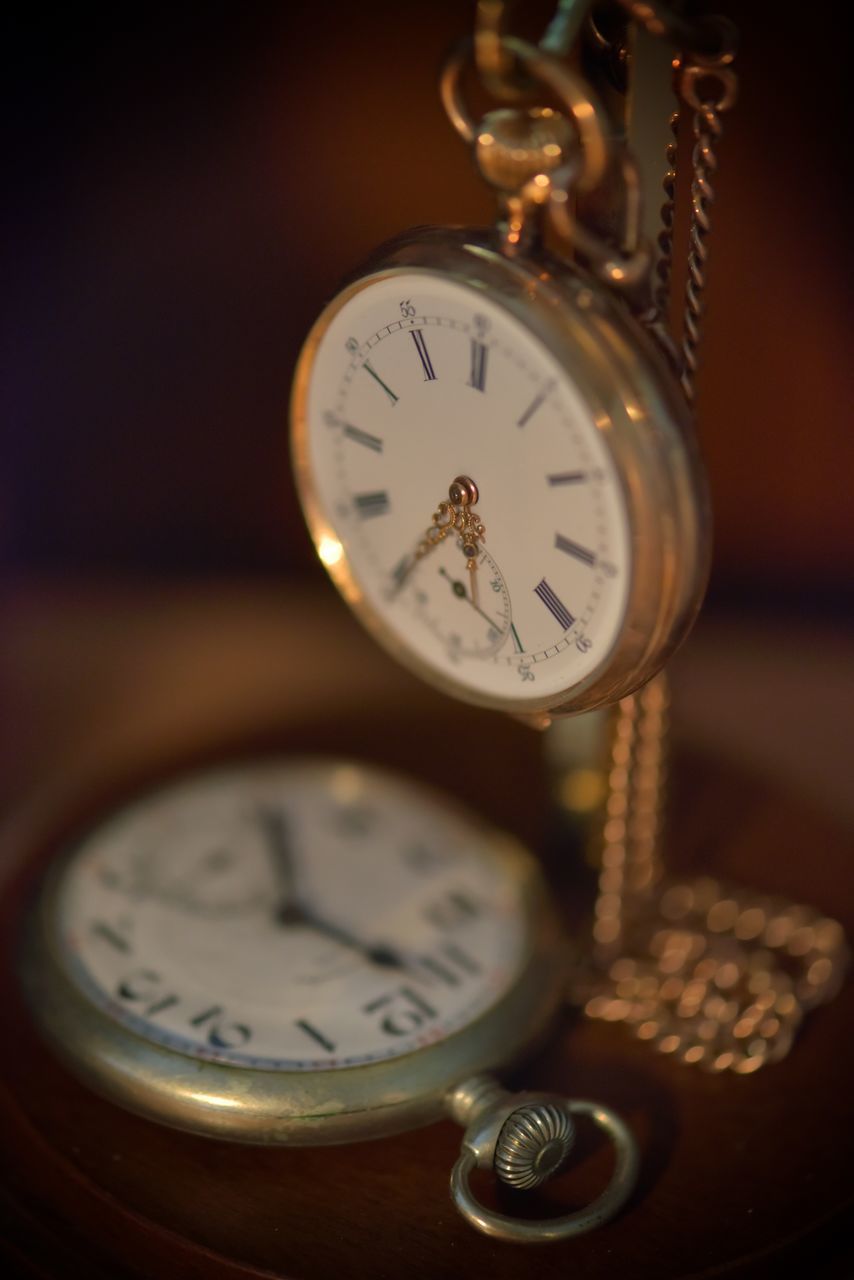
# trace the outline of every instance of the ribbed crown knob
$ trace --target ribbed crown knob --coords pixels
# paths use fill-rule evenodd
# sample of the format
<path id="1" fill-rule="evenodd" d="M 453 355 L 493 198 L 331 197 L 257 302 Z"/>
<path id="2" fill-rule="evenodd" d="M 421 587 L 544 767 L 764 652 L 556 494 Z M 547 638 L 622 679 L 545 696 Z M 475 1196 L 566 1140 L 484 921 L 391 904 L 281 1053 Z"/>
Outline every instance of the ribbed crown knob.
<path id="1" fill-rule="evenodd" d="M 569 1113 L 551 1101 L 527 1103 L 517 1109 L 505 1120 L 496 1143 L 493 1163 L 496 1174 L 501 1180 L 519 1189 L 527 1189 L 540 1185 L 559 1170 L 571 1151 L 575 1138 L 575 1126 Z"/>

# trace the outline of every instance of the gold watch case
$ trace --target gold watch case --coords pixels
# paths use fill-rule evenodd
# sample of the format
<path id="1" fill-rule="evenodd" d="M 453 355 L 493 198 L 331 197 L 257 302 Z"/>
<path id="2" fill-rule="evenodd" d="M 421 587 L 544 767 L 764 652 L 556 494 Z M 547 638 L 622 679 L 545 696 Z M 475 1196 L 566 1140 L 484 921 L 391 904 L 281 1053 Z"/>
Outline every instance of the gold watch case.
<path id="1" fill-rule="evenodd" d="M 560 363 L 586 401 L 614 463 L 622 489 L 630 531 L 632 567 L 627 603 L 618 639 L 589 677 L 555 695 L 499 697 L 483 694 L 437 670 L 414 653 L 372 607 L 352 569 L 344 539 L 342 558 L 327 569 L 340 592 L 375 639 L 407 668 L 446 693 L 467 702 L 548 723 L 548 719 L 611 704 L 646 683 L 684 639 L 697 614 L 705 591 L 710 557 L 710 514 L 705 482 L 694 439 L 690 412 L 661 348 L 631 315 L 624 303 L 586 273 L 546 257 L 512 259 L 499 252 L 495 233 L 463 229 L 425 228 L 408 233 L 381 248 L 323 311 L 306 339 L 296 368 L 291 403 L 293 465 L 307 522 L 316 546 L 325 538 L 340 539 L 331 516 L 320 504 L 309 452 L 308 393 L 316 352 L 334 316 L 354 295 L 381 280 L 400 274 L 421 273 L 443 277 L 486 295 L 522 323 Z"/>

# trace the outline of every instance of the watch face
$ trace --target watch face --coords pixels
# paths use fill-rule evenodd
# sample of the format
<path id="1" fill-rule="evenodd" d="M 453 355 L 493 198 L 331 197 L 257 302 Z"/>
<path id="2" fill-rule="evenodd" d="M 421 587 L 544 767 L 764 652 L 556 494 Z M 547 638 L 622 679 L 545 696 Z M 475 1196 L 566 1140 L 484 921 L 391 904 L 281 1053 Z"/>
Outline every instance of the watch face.
<path id="1" fill-rule="evenodd" d="M 434 272 L 402 270 L 364 282 L 336 303 L 317 328 L 298 421 L 298 466 L 319 555 L 382 640 L 419 670 L 483 701 L 546 700 L 581 683 L 606 661 L 621 632 L 632 571 L 630 533 L 622 480 L 614 464 L 603 426 L 565 366 L 519 317 L 486 290 Z M 434 514 L 457 476 L 469 477 L 478 491 L 474 511 L 486 530 L 473 547 L 457 532 L 435 541 Z"/>
<path id="2" fill-rule="evenodd" d="M 507 854 L 478 824 L 415 785 L 362 766 L 310 762 L 245 766 L 198 775 L 136 800 L 89 833 L 62 866 L 50 902 L 49 928 L 61 962 L 76 987 L 107 1015 L 148 1040 L 197 1058 L 265 1070 L 316 1071 L 389 1060 L 440 1042 L 493 1006 L 515 982 L 530 950 L 529 927 L 520 896 L 521 853 Z"/>

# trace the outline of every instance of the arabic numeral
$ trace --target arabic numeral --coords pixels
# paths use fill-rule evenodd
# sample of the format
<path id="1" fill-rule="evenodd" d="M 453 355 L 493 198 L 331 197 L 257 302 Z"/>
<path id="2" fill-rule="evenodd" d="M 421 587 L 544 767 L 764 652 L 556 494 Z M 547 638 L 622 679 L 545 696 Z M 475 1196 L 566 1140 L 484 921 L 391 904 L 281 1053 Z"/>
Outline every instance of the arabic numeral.
<path id="1" fill-rule="evenodd" d="M 346 340 L 345 345 L 346 349 L 351 353 L 356 353 L 359 349 L 359 341 L 354 337 L 350 337 Z"/>
<path id="2" fill-rule="evenodd" d="M 129 975 L 117 984 L 117 994 L 121 999 L 132 1002 L 152 1000 L 161 982 L 161 978 L 159 974 L 151 970 L 139 970 Z"/>
<path id="3" fill-rule="evenodd" d="M 400 302 L 399 305 L 401 316 L 405 318 L 412 318 L 416 313 L 416 309 L 409 299 Z"/>
<path id="4" fill-rule="evenodd" d="M 598 563 L 598 567 L 605 576 L 612 578 L 616 576 L 618 571 L 616 566 L 612 562 L 599 560 Z"/>
<path id="5" fill-rule="evenodd" d="M 493 578 L 490 582 L 491 589 L 496 593 L 501 591 L 502 585 L 500 578 Z"/>
<path id="6" fill-rule="evenodd" d="M 380 1028 L 389 1036 L 404 1036 L 416 1031 L 428 1021 L 437 1017 L 437 1011 L 418 993 L 408 986 L 373 1000 L 363 1007 L 363 1012 L 369 1014 L 381 1010 L 386 1010 L 380 1022 Z"/>
<path id="7" fill-rule="evenodd" d="M 189 1020 L 191 1027 L 203 1027 L 206 1022 L 210 1024 L 206 1031 L 208 1044 L 213 1048 L 226 1049 L 234 1049 L 243 1047 L 251 1037 L 250 1027 L 240 1023 L 224 1021 L 221 1016 L 225 1012 L 221 1006 L 215 1005 L 203 1011 Z"/>
<path id="8" fill-rule="evenodd" d="M 592 641 L 588 636 L 581 635 L 576 638 L 575 643 L 577 650 L 582 653 L 587 653 L 592 647 Z"/>
<path id="9" fill-rule="evenodd" d="M 527 665 L 520 664 L 517 669 L 520 677 L 523 682 L 530 681 L 534 681 L 535 677 L 533 670 Z"/>

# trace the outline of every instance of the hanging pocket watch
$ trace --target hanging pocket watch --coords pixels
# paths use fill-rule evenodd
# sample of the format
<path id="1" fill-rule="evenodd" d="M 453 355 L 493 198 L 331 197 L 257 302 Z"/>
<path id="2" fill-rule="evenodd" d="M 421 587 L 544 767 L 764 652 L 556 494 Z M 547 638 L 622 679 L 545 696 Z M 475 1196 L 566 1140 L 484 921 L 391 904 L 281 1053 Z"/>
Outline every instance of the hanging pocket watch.
<path id="1" fill-rule="evenodd" d="M 118 1103 L 159 1123 L 214 1137 L 267 1145 L 322 1145 L 378 1138 L 451 1116 L 467 1127 L 451 1192 L 461 1213 L 482 1232 L 511 1241 L 563 1239 L 599 1225 L 618 1211 L 634 1187 L 637 1162 L 634 1139 L 616 1113 L 601 1104 L 548 1094 L 509 1094 L 486 1072 L 517 1057 L 543 1037 L 561 1004 L 566 986 L 565 947 L 536 862 L 523 848 L 422 786 L 368 766 L 316 760 L 234 765 L 184 777 L 109 814 L 57 860 L 43 886 L 27 935 L 21 971 L 31 1010 L 59 1054 L 85 1082 Z M 588 1208 L 542 1223 L 516 1219 L 479 1205 L 468 1181 L 474 1166 L 490 1168 L 511 1187 L 534 1187 L 557 1170 L 571 1152 L 577 1115 L 586 1114 L 613 1140 L 617 1158 L 611 1183 Z"/>
<path id="2" fill-rule="evenodd" d="M 516 41 L 504 41 L 561 107 L 496 110 L 477 125 L 467 115 L 459 87 L 464 54 L 455 55 L 446 69 L 442 93 L 452 121 L 473 147 L 481 172 L 499 192 L 503 217 L 494 231 L 419 229 L 385 246 L 324 310 L 307 339 L 297 367 L 292 404 L 294 464 L 304 508 L 319 555 L 344 597 L 379 641 L 406 666 L 455 697 L 547 723 L 550 717 L 611 703 L 647 682 L 683 638 L 696 615 L 706 582 L 709 553 L 707 501 L 688 410 L 664 345 L 651 336 L 649 295 L 644 292 L 649 260 L 638 238 L 636 177 L 630 156 L 607 143 L 607 122 L 585 85 L 555 59 Z M 621 192 L 624 226 L 617 248 L 606 244 L 570 217 L 571 200 L 597 189 L 606 179 Z M 544 251 L 545 236 L 570 236 L 586 267 Z"/>

